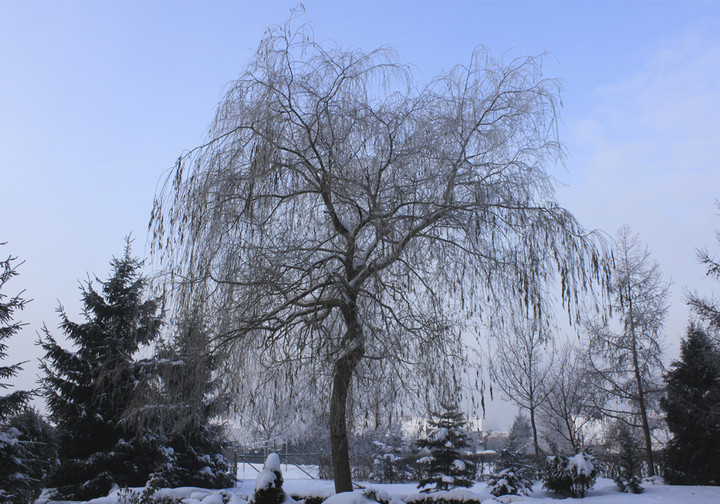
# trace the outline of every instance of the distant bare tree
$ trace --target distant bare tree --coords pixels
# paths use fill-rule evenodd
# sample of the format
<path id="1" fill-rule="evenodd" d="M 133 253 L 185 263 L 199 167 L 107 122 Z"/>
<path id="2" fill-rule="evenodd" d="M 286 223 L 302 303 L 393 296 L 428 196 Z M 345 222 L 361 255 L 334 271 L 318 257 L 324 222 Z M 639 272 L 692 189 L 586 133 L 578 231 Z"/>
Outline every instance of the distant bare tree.
<path id="1" fill-rule="evenodd" d="M 597 404 L 605 415 L 625 422 L 629 425 L 642 429 L 649 475 L 654 475 L 651 433 L 653 427 L 648 411 L 652 407 L 659 407 L 659 396 L 662 391 L 662 328 L 668 307 L 669 283 L 664 280 L 658 265 L 652 258 L 647 248 L 642 245 L 637 235 L 624 225 L 618 232 L 614 254 L 614 268 L 611 290 L 618 327 L 613 328 L 611 319 L 601 317 L 586 321 L 585 327 L 589 337 L 589 364 L 601 387 L 594 396 L 603 400 Z"/>
<path id="2" fill-rule="evenodd" d="M 551 391 L 552 385 L 551 371 L 554 358 L 554 346 L 542 327 L 532 321 L 513 323 L 509 328 L 508 334 L 497 335 L 490 360 L 490 374 L 494 382 L 508 399 L 514 402 L 521 408 L 528 411 L 535 457 L 541 453 L 538 440 L 537 417 L 538 410 L 543 404 Z"/>
<path id="3" fill-rule="evenodd" d="M 587 446 L 587 427 L 597 418 L 594 403 L 590 396 L 595 392 L 591 382 L 592 376 L 587 372 L 585 359 L 582 351 L 570 345 L 566 345 L 557 352 L 549 379 L 549 392 L 540 409 L 540 413 L 545 437 L 549 442 L 565 444 L 571 448 L 574 452 L 578 452 Z"/>
<path id="4" fill-rule="evenodd" d="M 432 388 L 433 400 L 456 387 L 463 357 L 462 328 L 481 322 L 500 328 L 506 314 L 524 310 L 543 320 L 552 312 L 545 285 L 557 275 L 568 313 L 575 315 L 577 293 L 603 280 L 604 268 L 595 242 L 554 198 L 554 181 L 547 171 L 563 154 L 555 135 L 559 85 L 542 77 L 540 60 L 526 57 L 506 63 L 477 50 L 466 66 L 459 66 L 420 87 L 408 67 L 397 63 L 387 48 L 367 52 L 317 44 L 308 26 L 292 29 L 293 19 L 286 26 L 270 28 L 244 73 L 230 86 L 217 111 L 208 142 L 182 156 L 156 198 L 150 224 L 154 252 L 179 285 L 171 289 L 177 310 L 190 305 L 196 288 L 208 295 L 203 300 L 217 315 L 214 343 L 240 360 L 249 359 L 274 372 L 285 372 L 287 386 L 298 391 L 312 388 L 314 401 L 327 401 L 336 492 L 352 489 L 347 440 L 348 397 L 363 401 L 368 390 L 390 382 L 395 388 L 394 400 Z"/>

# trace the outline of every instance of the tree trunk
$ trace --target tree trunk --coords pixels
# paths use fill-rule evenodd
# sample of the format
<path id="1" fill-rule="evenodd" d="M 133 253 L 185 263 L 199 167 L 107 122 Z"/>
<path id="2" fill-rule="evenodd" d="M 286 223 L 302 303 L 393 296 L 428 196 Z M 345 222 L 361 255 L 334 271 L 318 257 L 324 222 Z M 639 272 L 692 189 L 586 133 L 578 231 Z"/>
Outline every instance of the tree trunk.
<path id="1" fill-rule="evenodd" d="M 654 465 L 654 459 L 652 451 L 652 446 L 650 430 L 647 415 L 644 392 L 640 370 L 637 348 L 636 331 L 633 308 L 633 299 L 631 295 L 629 285 L 628 288 L 628 293 L 630 326 L 632 342 L 632 352 L 634 371 L 638 394 L 638 405 L 640 410 L 646 453 L 646 460 L 648 467 L 648 476 L 655 476 Z"/>
<path id="2" fill-rule="evenodd" d="M 533 437 L 534 454 L 536 461 L 540 455 L 540 451 L 538 439 L 538 434 L 536 425 L 535 414 L 535 407 L 529 408 L 530 414 L 530 421 L 532 429 Z"/>
<path id="3" fill-rule="evenodd" d="M 345 351 L 339 358 L 335 364 L 333 374 L 333 387 L 331 395 L 330 414 L 331 449 L 334 480 L 336 493 L 352 491 L 352 482 L 349 458 L 348 440 L 346 420 L 347 402 L 347 394 L 354 370 L 364 354 L 364 347 L 362 341 L 362 333 L 358 323 L 355 310 L 351 309 L 346 317 L 351 319 L 344 339 Z"/>
<path id="4" fill-rule="evenodd" d="M 651 437 L 645 401 L 644 393 L 641 376 L 639 370 L 637 351 L 633 341 L 633 357 L 635 368 L 635 374 L 638 390 L 638 400 L 641 417 L 646 453 L 646 459 L 648 466 L 648 476 L 654 476 L 654 459 L 652 451 L 652 446 Z"/>

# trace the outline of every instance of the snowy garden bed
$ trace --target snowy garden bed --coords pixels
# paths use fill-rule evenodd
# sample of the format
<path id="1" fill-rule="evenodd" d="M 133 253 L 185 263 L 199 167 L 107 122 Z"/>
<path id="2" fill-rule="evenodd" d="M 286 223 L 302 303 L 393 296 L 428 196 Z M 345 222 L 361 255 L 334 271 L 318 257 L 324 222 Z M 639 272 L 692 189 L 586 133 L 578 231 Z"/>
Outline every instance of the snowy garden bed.
<path id="1" fill-rule="evenodd" d="M 584 499 L 569 499 L 567 503 L 610 504 L 648 504 L 660 502 L 683 504 L 705 504 L 713 502 L 720 502 L 720 487 L 712 486 L 673 486 L 660 483 L 652 484 L 645 483 L 645 492 L 639 495 L 620 493 L 612 479 L 600 478 Z M 420 499 L 441 499 L 435 502 L 445 501 L 450 497 L 453 502 L 511 503 L 545 504 L 557 504 L 562 501 L 541 488 L 541 483 L 535 484 L 531 493 L 527 496 L 504 496 L 496 499 L 490 495 L 486 483 L 477 483 L 471 489 L 456 491 L 419 494 L 414 484 L 368 484 L 367 487 L 381 490 L 394 499 L 392 504 L 417 504 Z M 185 504 L 246 504 L 255 487 L 255 479 L 247 479 L 239 483 L 237 487 L 223 490 L 211 490 L 196 488 L 161 489 L 155 495 L 156 499 L 165 497 L 181 501 Z M 298 479 L 286 479 L 284 489 L 290 495 L 310 495 L 320 497 L 330 497 L 333 493 L 333 482 L 326 480 Z M 356 504 L 373 502 L 362 495 L 363 491 L 359 489 L 351 494 L 334 496 L 330 504 Z M 92 504 L 123 504 L 123 490 L 114 490 L 106 497 L 94 499 L 88 502 Z M 49 501 L 41 497 L 36 504 L 54 504 L 55 501 Z M 142 489 L 134 489 L 140 494 Z"/>

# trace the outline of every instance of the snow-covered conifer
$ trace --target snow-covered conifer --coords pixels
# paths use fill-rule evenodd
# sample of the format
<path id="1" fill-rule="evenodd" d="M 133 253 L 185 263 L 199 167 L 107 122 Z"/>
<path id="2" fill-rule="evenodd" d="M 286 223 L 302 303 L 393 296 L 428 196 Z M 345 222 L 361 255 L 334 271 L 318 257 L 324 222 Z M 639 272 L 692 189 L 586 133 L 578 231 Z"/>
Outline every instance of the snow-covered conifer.
<path id="1" fill-rule="evenodd" d="M 35 392 L 16 390 L 9 394 L 0 396 L 0 502 L 28 502 L 36 497 L 45 473 L 43 464 L 36 460 L 37 454 L 35 448 L 45 441 L 44 433 L 48 432 L 39 427 L 40 419 L 36 413 L 25 409 L 28 401 Z M 27 302 L 22 296 L 22 292 L 10 296 L 3 292 L 7 282 L 17 275 L 16 257 L 10 256 L 0 262 L 0 361 L 8 356 L 8 344 L 3 341 L 17 333 L 23 324 L 14 320 L 15 312 L 23 309 Z M 0 381 L 14 377 L 21 369 L 20 363 L 0 366 Z M 0 382 L 0 390 L 10 388 L 10 383 Z M 52 452 L 49 461 L 53 462 Z"/>
<path id="2" fill-rule="evenodd" d="M 43 486 L 44 480 L 57 462 L 57 449 L 55 431 L 33 408 L 27 408 L 14 415 L 5 422 L 0 433 L 0 502 L 11 502 L 15 504 L 23 504 L 34 501 L 39 496 Z"/>
<path id="3" fill-rule="evenodd" d="M 258 475 L 256 479 L 255 490 L 250 500 L 250 504 L 282 504 L 285 499 L 285 493 L 282 487 L 283 481 L 281 470 L 280 459 L 277 453 L 270 453 L 266 458 L 263 469 Z"/>
<path id="4" fill-rule="evenodd" d="M 369 477 L 370 480 L 383 483 L 395 483 L 409 481 L 412 477 L 412 473 L 408 465 L 408 459 L 405 452 L 405 443 L 402 434 L 398 428 L 393 430 L 387 430 L 380 438 L 373 441 L 374 454 L 372 471 Z"/>
<path id="5" fill-rule="evenodd" d="M 680 360 L 673 363 L 670 371 L 666 376 L 666 395 L 661 404 L 666 413 L 667 425 L 673 437 L 667 445 L 665 478 L 669 483 L 697 485 L 720 485 L 720 350 L 716 344 L 700 326 L 691 325 L 686 338 L 682 343 Z"/>
<path id="6" fill-rule="evenodd" d="M 442 404 L 444 411 L 439 414 L 435 413 L 430 421 L 430 429 L 426 436 L 417 441 L 421 457 L 417 462 L 423 467 L 426 476 L 420 479 L 418 486 L 422 492 L 426 492 L 452 489 L 458 487 L 471 487 L 475 476 L 476 464 L 468 458 L 468 434 L 465 428 L 466 423 L 463 415 L 455 404 Z"/>
<path id="7" fill-rule="evenodd" d="M 14 295 L 10 297 L 2 291 L 9 280 L 18 274 L 16 269 L 16 258 L 11 256 L 0 262 L 0 360 L 7 357 L 8 345 L 4 341 L 18 332 L 23 325 L 13 320 L 15 312 L 23 309 L 27 301 L 22 297 L 22 293 Z M 27 391 L 15 391 L 8 395 L 0 396 L 0 423 L 21 410 L 33 394 Z M 22 369 L 19 363 L 0 366 L 0 379 L 4 380 L 14 376 Z M 9 388 L 10 384 L 0 381 L 0 390 Z"/>
<path id="8" fill-rule="evenodd" d="M 491 494 L 497 497 L 503 495 L 526 495 L 532 490 L 532 477 L 535 470 L 529 462 L 527 455 L 528 448 L 531 437 L 531 426 L 526 416 L 518 415 L 515 419 L 506 445 L 500 452 L 495 471 L 488 480 L 488 485 Z"/>
<path id="9" fill-rule="evenodd" d="M 232 469 L 222 453 L 223 447 L 222 426 L 211 422 L 226 410 L 227 398 L 218 393 L 215 374 L 216 358 L 208 352 L 209 337 L 202 324 L 200 316 L 195 315 L 183 321 L 171 341 L 158 344 L 154 357 L 143 362 L 144 375 L 143 390 L 126 414 L 128 421 L 136 421 L 141 429 L 152 434 L 162 448 L 164 461 L 152 477 L 151 485 L 155 487 L 179 487 L 226 488 L 234 485 L 235 479 Z"/>
<path id="10" fill-rule="evenodd" d="M 590 451 L 584 450 L 570 457 L 559 454 L 548 457 L 543 477 L 543 487 L 562 497 L 583 498 L 592 487 L 598 475 L 595 466 L 595 459 Z"/>
<path id="11" fill-rule="evenodd" d="M 612 434 L 619 449 L 619 455 L 618 474 L 613 478 L 619 490 L 626 493 L 643 493 L 640 474 L 642 464 L 641 449 L 640 445 L 630 426 L 623 422 L 618 422 Z"/>

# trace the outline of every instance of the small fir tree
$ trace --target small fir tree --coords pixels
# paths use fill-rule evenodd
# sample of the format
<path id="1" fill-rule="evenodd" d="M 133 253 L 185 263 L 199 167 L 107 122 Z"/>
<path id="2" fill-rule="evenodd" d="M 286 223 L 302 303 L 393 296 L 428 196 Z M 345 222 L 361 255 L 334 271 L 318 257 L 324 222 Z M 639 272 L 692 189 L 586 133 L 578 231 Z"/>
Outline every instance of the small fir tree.
<path id="1" fill-rule="evenodd" d="M 618 473 L 615 477 L 614 480 L 619 490 L 626 493 L 634 493 L 638 494 L 643 492 L 643 487 L 640 485 L 642 480 L 640 476 L 642 459 L 640 443 L 628 425 L 623 422 L 619 422 L 614 430 L 613 435 L 619 448 Z"/>
<path id="2" fill-rule="evenodd" d="M 190 318 L 181 325 L 173 342 L 158 344 L 154 358 L 143 363 L 145 372 L 144 390 L 134 407 L 128 410 L 128 418 L 137 420 L 140 427 L 156 436 L 158 445 L 164 446 L 162 452 L 165 458 L 159 470 L 152 475 L 151 485 L 155 487 L 171 487 L 190 486 L 206 488 L 226 488 L 234 485 L 235 479 L 231 466 L 222 454 L 223 446 L 222 426 L 212 423 L 227 407 L 226 397 L 218 393 L 215 376 L 216 358 L 208 352 L 209 338 L 197 316 Z"/>
<path id="3" fill-rule="evenodd" d="M 142 438 L 122 419 L 134 393 L 141 374 L 134 357 L 140 347 L 151 342 L 157 337 L 160 325 L 157 302 L 153 299 L 143 300 L 146 280 L 140 275 L 141 262 L 131 256 L 130 240 L 127 240 L 124 255 L 111 261 L 112 273 L 107 281 L 97 280 L 103 289 L 98 292 L 90 281 L 82 289 L 85 321 L 81 323 L 72 322 L 63 310 L 59 309 L 62 331 L 75 347 L 71 350 L 63 348 L 45 327 L 40 343 L 45 352 L 42 364 L 45 376 L 41 379 L 50 414 L 58 429 L 60 464 L 48 480 L 48 486 L 55 489 L 55 497 L 60 499 L 85 500 L 105 495 L 114 486 L 143 486 L 160 457 L 150 438 Z"/>
<path id="4" fill-rule="evenodd" d="M 489 477 L 488 484 L 491 494 L 497 497 L 504 495 L 527 495 L 532 489 L 532 477 L 534 473 L 534 467 L 529 463 L 527 455 L 529 443 L 531 438 L 531 428 L 528 418 L 518 414 L 515 419 L 508 438 L 506 446 L 500 451 L 496 467 L 496 472 Z"/>
<path id="5" fill-rule="evenodd" d="M 285 493 L 282 487 L 283 481 L 279 456 L 275 453 L 270 453 L 265 461 L 263 469 L 258 475 L 256 479 L 255 490 L 250 499 L 249 504 L 282 504 L 285 499 Z"/>
<path id="6" fill-rule="evenodd" d="M 666 421 L 672 437 L 667 446 L 666 453 L 666 470 L 665 479 L 673 484 L 708 485 L 720 485 L 720 350 L 702 327 L 691 325 L 686 338 L 682 343 L 680 360 L 673 363 L 665 378 L 666 382 L 666 395 L 661 404 L 666 414 Z"/>
<path id="7" fill-rule="evenodd" d="M 426 476 L 420 479 L 418 486 L 424 492 L 447 490 L 458 487 L 471 487 L 475 476 L 476 464 L 467 457 L 469 445 L 467 432 L 465 428 L 466 423 L 463 415 L 456 405 L 442 404 L 444 411 L 440 414 L 435 413 L 430 421 L 430 429 L 426 437 L 416 441 L 422 456 L 417 462 L 424 468 Z"/>
<path id="8" fill-rule="evenodd" d="M 408 459 L 405 448 L 405 441 L 401 431 L 398 429 L 389 429 L 383 433 L 380 438 L 373 441 L 374 454 L 373 461 L 373 468 L 371 473 L 369 479 L 376 482 L 385 483 L 396 483 L 409 481 L 412 477 L 412 472 L 408 465 Z"/>

